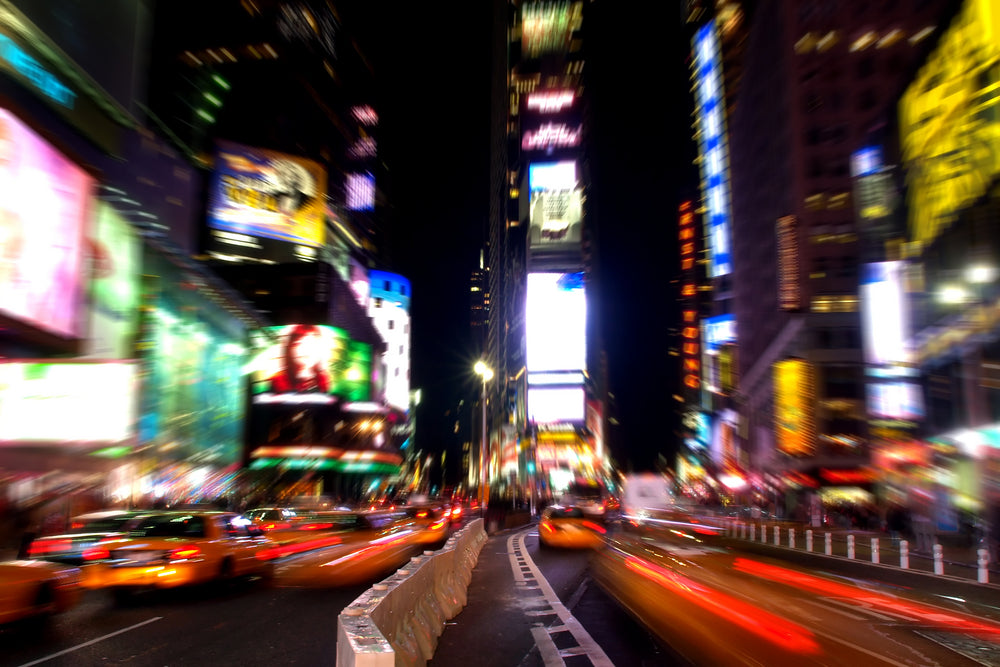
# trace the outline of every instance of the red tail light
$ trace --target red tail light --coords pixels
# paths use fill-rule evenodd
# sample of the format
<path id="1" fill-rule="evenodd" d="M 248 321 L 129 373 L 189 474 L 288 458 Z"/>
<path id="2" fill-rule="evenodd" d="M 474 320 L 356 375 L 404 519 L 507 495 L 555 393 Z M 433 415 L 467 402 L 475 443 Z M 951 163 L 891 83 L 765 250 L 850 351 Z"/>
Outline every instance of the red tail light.
<path id="1" fill-rule="evenodd" d="M 549 532 L 555 532 L 555 527 L 548 521 L 544 521 L 539 524 L 540 528 L 544 529 Z"/>
<path id="2" fill-rule="evenodd" d="M 77 530 L 83 528 L 85 524 L 81 522 L 71 522 L 71 527 L 70 525 L 71 530 Z"/>
<path id="3" fill-rule="evenodd" d="M 187 560 L 201 555 L 201 551 L 199 547 L 192 545 L 182 547 L 175 549 L 169 553 L 168 558 L 170 560 Z"/>
<path id="4" fill-rule="evenodd" d="M 424 518 L 428 516 L 428 512 L 425 510 L 421 510 L 416 512 L 415 516 L 417 517 L 415 518 Z"/>
<path id="5" fill-rule="evenodd" d="M 443 528 L 447 521 L 446 517 L 433 522 L 430 526 L 430 530 L 439 530 Z"/>
<path id="6" fill-rule="evenodd" d="M 586 527 L 592 530 L 601 534 L 606 534 L 606 529 L 602 526 L 594 522 L 590 521 L 584 521 L 583 524 Z"/>
<path id="7" fill-rule="evenodd" d="M 99 547 L 92 547 L 84 550 L 82 556 L 85 561 L 93 561 L 106 559 L 110 559 L 110 552 L 105 548 L 97 546 Z"/>
<path id="8" fill-rule="evenodd" d="M 66 539 L 58 540 L 37 540 L 31 543 L 29 550 L 29 556 L 34 557 L 67 550 L 71 548 L 72 544 L 72 540 Z"/>

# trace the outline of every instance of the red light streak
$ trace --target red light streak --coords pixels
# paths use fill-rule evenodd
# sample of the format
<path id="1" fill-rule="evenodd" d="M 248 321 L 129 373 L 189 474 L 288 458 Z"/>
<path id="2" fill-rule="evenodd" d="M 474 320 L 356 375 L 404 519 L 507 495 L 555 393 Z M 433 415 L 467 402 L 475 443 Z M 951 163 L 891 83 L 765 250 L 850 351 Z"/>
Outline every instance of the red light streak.
<path id="1" fill-rule="evenodd" d="M 629 555 L 625 561 L 626 567 L 702 608 L 723 618 L 762 638 L 787 650 L 802 653 L 818 653 L 821 649 L 808 629 L 736 598 L 706 587 L 667 569 Z"/>
<path id="2" fill-rule="evenodd" d="M 765 579 L 782 583 L 798 588 L 831 597 L 844 598 L 871 608 L 902 615 L 919 622 L 928 622 L 972 632 L 1000 635 L 1000 626 L 951 613 L 929 605 L 925 605 L 896 598 L 880 593 L 828 580 L 804 573 L 744 558 L 737 558 L 734 562 L 734 569 Z"/>

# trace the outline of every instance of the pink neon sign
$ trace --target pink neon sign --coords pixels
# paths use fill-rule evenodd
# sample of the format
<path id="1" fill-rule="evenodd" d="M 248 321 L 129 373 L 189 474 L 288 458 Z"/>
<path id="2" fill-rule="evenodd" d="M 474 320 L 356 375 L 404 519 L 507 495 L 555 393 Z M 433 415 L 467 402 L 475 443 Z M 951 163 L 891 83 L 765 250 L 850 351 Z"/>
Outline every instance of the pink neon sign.
<path id="1" fill-rule="evenodd" d="M 549 123 L 534 130 L 526 130 L 522 137 L 522 150 L 536 150 L 548 148 L 571 147 L 578 146 L 581 140 L 582 126 L 571 127 L 561 123 Z"/>
<path id="2" fill-rule="evenodd" d="M 561 111 L 568 108 L 574 103 L 575 96 L 572 90 L 548 90 L 529 93 L 527 100 L 527 109 L 532 110 L 536 110 L 543 113 L 553 113 Z"/>

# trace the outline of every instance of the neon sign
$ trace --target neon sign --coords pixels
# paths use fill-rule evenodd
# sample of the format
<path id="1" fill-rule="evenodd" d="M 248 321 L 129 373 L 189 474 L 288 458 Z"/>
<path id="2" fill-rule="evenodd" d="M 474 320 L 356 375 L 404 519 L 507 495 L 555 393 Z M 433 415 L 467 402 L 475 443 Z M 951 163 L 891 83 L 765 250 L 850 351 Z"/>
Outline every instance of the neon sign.
<path id="1" fill-rule="evenodd" d="M 44 95 L 62 106 L 72 110 L 75 104 L 76 93 L 62 83 L 57 77 L 47 70 L 34 58 L 7 36 L 0 34 L 0 58 L 18 74 L 25 78 Z"/>
<path id="2" fill-rule="evenodd" d="M 694 66 L 698 124 L 700 131 L 699 151 L 701 156 L 703 188 L 707 207 L 707 219 L 710 244 L 710 278 L 731 274 L 728 163 L 724 117 L 725 111 L 720 54 L 713 23 L 709 23 L 698 31 L 694 39 Z"/>
<path id="3" fill-rule="evenodd" d="M 522 150 L 536 150 L 577 146 L 581 143 L 582 126 L 571 127 L 561 123 L 549 123 L 534 130 L 526 130 L 522 137 Z"/>
<path id="4" fill-rule="evenodd" d="M 554 113 L 562 111 L 572 106 L 576 97 L 572 90 L 558 90 L 556 91 L 543 91 L 531 93 L 528 96 L 526 105 L 528 110 L 534 110 L 543 113 Z"/>

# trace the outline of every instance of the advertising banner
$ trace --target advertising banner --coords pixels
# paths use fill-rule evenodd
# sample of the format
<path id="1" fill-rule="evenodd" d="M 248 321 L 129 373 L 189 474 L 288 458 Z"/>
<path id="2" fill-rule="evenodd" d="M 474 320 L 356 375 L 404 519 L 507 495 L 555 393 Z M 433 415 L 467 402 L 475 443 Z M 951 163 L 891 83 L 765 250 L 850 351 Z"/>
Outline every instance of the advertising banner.
<path id="1" fill-rule="evenodd" d="M 98 202 L 95 227 L 89 242 L 92 272 L 89 292 L 90 312 L 86 356 L 92 358 L 113 359 L 134 357 L 140 299 L 141 248 L 139 239 L 129 223 L 107 203 Z"/>
<path id="2" fill-rule="evenodd" d="M 579 245 L 582 240 L 582 194 L 580 190 L 558 191 L 534 190 L 531 195 L 529 219 L 530 223 L 530 246 L 534 248 L 564 245 Z"/>
<path id="3" fill-rule="evenodd" d="M 214 171 L 209 185 L 208 224 L 210 228 L 252 237 L 261 237 L 314 247 L 322 247 L 325 237 L 325 200 L 327 176 L 324 167 L 310 160 L 274 151 L 220 141 Z"/>
<path id="4" fill-rule="evenodd" d="M 64 338 L 77 339 L 83 334 L 80 313 L 84 275 L 84 242 L 94 181 L 86 172 L 54 148 L 9 111 L 0 108 L 0 314 Z"/>
<path id="5" fill-rule="evenodd" d="M 133 440 L 136 416 L 136 364 L 124 362 L 93 362 L 7 361 L 0 361 L 0 445 L 29 444 L 44 444 L 104 446 L 127 443 Z"/>
<path id="6" fill-rule="evenodd" d="M 352 340 L 344 329 L 323 325 L 298 324 L 267 328 L 262 332 L 268 335 L 255 336 L 253 355 L 250 365 L 254 403 L 302 403 L 331 404 L 340 399 L 349 402 L 370 400 L 371 392 L 373 353 L 371 345 Z"/>
<path id="7" fill-rule="evenodd" d="M 775 394 L 775 427 L 778 450 L 792 456 L 800 456 L 809 455 L 814 451 L 816 438 L 815 399 L 815 382 L 814 371 L 809 363 L 798 359 L 788 359 L 777 363 L 773 366 Z"/>
<path id="8" fill-rule="evenodd" d="M 586 331 L 587 311 L 586 294 L 583 272 L 570 273 L 529 273 L 527 279 L 526 314 L 527 372 L 580 370 L 586 368 Z"/>

